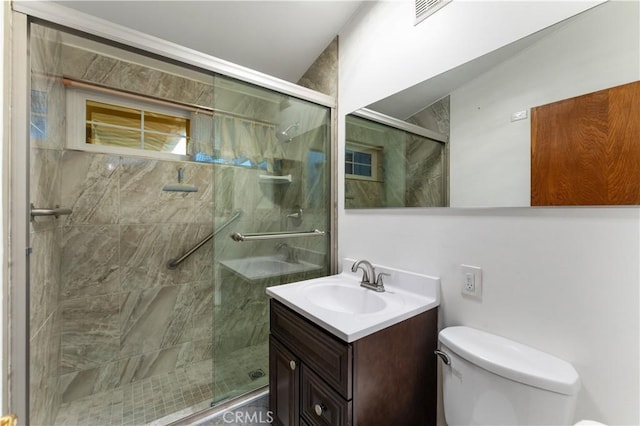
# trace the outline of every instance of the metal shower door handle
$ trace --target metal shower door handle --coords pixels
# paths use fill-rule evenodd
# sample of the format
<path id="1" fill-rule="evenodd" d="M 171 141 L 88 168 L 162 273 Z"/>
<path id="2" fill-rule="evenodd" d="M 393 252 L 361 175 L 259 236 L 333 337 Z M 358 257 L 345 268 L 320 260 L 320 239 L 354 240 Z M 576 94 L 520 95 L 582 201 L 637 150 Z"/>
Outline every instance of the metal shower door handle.
<path id="1" fill-rule="evenodd" d="M 37 216 L 53 216 L 57 218 L 62 215 L 68 215 L 72 213 L 72 209 L 61 208 L 57 205 L 52 209 L 35 208 L 33 203 L 31 203 L 30 208 L 30 215 L 32 220 Z"/>

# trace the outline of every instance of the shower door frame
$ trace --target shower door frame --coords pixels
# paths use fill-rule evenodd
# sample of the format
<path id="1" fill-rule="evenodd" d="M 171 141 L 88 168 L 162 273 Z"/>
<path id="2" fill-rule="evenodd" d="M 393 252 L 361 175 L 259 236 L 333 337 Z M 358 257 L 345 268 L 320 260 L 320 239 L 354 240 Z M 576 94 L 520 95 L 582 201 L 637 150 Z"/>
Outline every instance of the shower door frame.
<path id="1" fill-rule="evenodd" d="M 7 383 L 3 383 L 3 391 L 5 410 L 18 416 L 19 421 L 28 424 L 29 404 L 29 362 L 30 358 L 29 345 L 30 336 L 29 329 L 30 310 L 29 289 L 29 257 L 30 253 L 29 212 L 29 160 L 30 156 L 29 125 L 29 108 L 30 74 L 28 57 L 29 47 L 28 16 L 11 11 L 10 16 L 10 44 L 11 48 L 10 83 L 10 140 L 5 149 L 10 153 L 3 167 L 9 171 L 4 174 L 9 176 L 9 218 L 5 230 L 9 243 L 7 283 L 5 287 L 6 305 L 7 309 L 3 309 L 6 327 L 3 331 L 3 351 Z"/>
<path id="2" fill-rule="evenodd" d="M 30 106 L 29 27 L 33 18 L 99 37 L 167 59 L 173 60 L 269 89 L 329 108 L 331 121 L 330 136 L 329 225 L 329 270 L 331 274 L 337 273 L 337 194 L 338 190 L 337 173 L 337 103 L 334 97 L 199 52 L 74 10 L 49 2 L 13 2 L 10 14 L 10 38 L 11 54 L 9 75 L 10 83 L 10 140 L 6 147 L 5 176 L 9 176 L 8 193 L 9 220 L 4 225 L 9 247 L 7 272 L 8 282 L 5 286 L 4 332 L 3 339 L 4 368 L 7 373 L 3 388 L 5 409 L 18 415 L 20 423 L 29 424 L 29 320 L 30 316 L 29 277 L 30 234 L 29 229 L 29 157 L 30 147 L 29 128 Z"/>

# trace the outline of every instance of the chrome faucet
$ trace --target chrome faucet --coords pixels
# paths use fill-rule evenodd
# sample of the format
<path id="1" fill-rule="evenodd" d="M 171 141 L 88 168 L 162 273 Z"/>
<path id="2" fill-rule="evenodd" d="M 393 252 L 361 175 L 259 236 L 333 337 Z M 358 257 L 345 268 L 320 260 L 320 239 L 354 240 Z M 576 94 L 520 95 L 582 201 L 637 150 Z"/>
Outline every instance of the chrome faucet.
<path id="1" fill-rule="evenodd" d="M 279 243 L 276 247 L 278 251 L 286 251 L 284 260 L 289 263 L 298 263 L 297 255 L 295 249 L 285 243 Z"/>
<path id="2" fill-rule="evenodd" d="M 375 268 L 369 261 L 365 260 L 359 260 L 354 263 L 351 268 L 351 272 L 355 272 L 359 269 L 362 269 L 363 273 L 361 282 L 361 286 L 378 292 L 385 292 L 384 285 L 382 278 L 383 275 L 390 275 L 386 273 L 380 273 L 376 278 Z"/>

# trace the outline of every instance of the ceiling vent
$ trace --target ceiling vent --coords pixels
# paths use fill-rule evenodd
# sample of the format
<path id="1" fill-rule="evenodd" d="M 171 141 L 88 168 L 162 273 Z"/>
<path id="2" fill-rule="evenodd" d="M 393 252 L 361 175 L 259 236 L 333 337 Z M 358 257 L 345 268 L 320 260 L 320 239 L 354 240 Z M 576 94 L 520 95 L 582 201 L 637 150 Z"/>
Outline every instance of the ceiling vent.
<path id="1" fill-rule="evenodd" d="M 416 20 L 414 25 L 418 24 L 431 15 L 437 11 L 451 2 L 453 0 L 415 0 L 415 16 Z"/>

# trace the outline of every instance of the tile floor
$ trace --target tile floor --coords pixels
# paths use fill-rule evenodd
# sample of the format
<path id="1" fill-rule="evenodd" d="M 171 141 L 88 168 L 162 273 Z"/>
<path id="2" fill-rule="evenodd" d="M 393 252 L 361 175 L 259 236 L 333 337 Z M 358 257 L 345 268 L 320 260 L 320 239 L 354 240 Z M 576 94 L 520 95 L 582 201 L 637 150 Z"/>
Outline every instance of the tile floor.
<path id="1" fill-rule="evenodd" d="M 268 345 L 264 343 L 229 354 L 221 361 L 215 365 L 215 386 L 212 377 L 212 364 L 210 360 L 195 364 L 187 369 L 180 369 L 163 375 L 159 375 L 132 383 L 113 390 L 97 394 L 68 403 L 62 404 L 54 424 L 68 426 L 76 425 L 89 426 L 116 425 L 127 426 L 151 424 L 162 425 L 209 407 L 212 401 L 221 401 L 268 384 L 268 375 L 255 379 L 249 376 L 249 372 L 258 369 L 268 372 Z"/>

